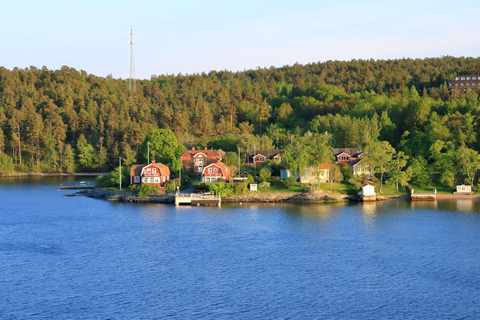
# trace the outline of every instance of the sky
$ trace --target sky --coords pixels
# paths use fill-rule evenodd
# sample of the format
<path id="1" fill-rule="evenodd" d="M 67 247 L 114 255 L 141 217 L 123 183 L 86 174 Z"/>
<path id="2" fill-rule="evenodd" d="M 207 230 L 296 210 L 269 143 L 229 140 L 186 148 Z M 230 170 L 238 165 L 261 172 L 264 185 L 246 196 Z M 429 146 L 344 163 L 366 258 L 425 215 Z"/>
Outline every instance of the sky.
<path id="1" fill-rule="evenodd" d="M 0 25 L 2 32 L 0 48 L 0 65 L 8 69 L 33 67 L 54 70 L 67 66 L 101 77 L 130 78 L 130 27 L 134 33 L 135 79 L 150 79 L 152 75 L 175 74 L 191 74 L 222 70 L 235 71 L 337 60 L 422 58 L 447 56 L 464 57 L 478 57 L 480 53 L 480 1 L 409 0 L 397 1 L 358 0 L 314 1 L 254 0 L 232 1 L 203 0 L 149 1 L 145 0 L 127 1 L 122 0 L 46 1 L 16 0 L 2 2 Z"/>

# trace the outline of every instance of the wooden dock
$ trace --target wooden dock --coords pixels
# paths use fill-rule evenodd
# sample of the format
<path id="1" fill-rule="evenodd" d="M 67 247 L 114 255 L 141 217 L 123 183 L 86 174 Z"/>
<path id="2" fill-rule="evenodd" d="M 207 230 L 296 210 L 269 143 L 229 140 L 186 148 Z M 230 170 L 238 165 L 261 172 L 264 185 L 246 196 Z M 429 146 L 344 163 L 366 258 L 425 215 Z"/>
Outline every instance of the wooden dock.
<path id="1" fill-rule="evenodd" d="M 203 205 L 215 205 L 220 207 L 221 205 L 221 196 L 219 195 L 207 195 L 191 193 L 177 193 L 175 197 L 175 205 L 178 206 L 181 204 L 196 205 L 198 206 Z"/>
<path id="2" fill-rule="evenodd" d="M 412 188 L 411 196 L 411 200 L 414 201 L 432 201 L 436 200 L 436 190 L 435 188 L 434 193 L 414 193 L 414 191 Z"/>

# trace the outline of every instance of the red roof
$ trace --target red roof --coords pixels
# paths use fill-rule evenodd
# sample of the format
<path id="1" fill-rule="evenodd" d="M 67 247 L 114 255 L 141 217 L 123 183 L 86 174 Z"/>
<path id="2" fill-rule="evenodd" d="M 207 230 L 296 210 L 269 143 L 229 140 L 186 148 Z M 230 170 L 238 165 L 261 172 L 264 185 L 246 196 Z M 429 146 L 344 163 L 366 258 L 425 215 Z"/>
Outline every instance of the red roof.
<path id="1" fill-rule="evenodd" d="M 162 176 L 168 176 L 170 175 L 170 171 L 169 167 L 161 163 L 154 163 L 152 162 L 151 164 L 147 165 L 140 164 L 132 165 L 130 173 L 130 176 L 141 176 L 141 175 L 143 168 L 144 168 L 151 165 L 156 167 L 159 169 Z"/>
<path id="2" fill-rule="evenodd" d="M 187 150 L 182 154 L 180 158 L 182 162 L 189 161 L 193 161 L 193 159 L 196 155 L 201 154 L 202 154 L 206 155 L 207 159 L 212 160 L 219 160 L 220 158 L 219 154 L 215 151 L 213 149 L 209 149 L 205 148 L 204 150 L 197 150 L 193 147 L 192 150 Z"/>

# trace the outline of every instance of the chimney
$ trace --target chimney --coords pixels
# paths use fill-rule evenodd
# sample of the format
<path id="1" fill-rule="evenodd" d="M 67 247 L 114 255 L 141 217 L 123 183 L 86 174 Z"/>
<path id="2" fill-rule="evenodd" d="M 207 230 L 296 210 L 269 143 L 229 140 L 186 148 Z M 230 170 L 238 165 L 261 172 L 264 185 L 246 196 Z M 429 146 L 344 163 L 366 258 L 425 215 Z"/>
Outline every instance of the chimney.
<path id="1" fill-rule="evenodd" d="M 207 147 L 205 147 L 205 150 L 207 150 Z"/>
<path id="2" fill-rule="evenodd" d="M 155 159 L 153 157 L 152 159 L 152 163 L 155 163 Z"/>
<path id="3" fill-rule="evenodd" d="M 192 151 L 195 151 L 195 147 L 192 147 Z"/>

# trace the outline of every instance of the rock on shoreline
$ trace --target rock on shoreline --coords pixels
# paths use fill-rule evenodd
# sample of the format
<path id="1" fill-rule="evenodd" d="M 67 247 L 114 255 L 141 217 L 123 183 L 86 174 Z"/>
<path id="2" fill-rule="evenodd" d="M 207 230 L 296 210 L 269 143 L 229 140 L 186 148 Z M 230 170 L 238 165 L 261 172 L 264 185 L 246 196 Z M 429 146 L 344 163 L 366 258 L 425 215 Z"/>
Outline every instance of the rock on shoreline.
<path id="1" fill-rule="evenodd" d="M 117 194 L 102 190 L 95 189 L 93 190 L 88 190 L 80 191 L 79 194 L 86 196 L 91 198 L 104 200 L 125 202 L 146 203 L 152 203 L 175 204 L 175 196 L 159 195 L 155 195 L 143 197 L 126 194 Z"/>
<path id="2" fill-rule="evenodd" d="M 344 195 L 332 195 L 325 193 L 246 193 L 248 194 L 239 195 L 230 197 L 222 198 L 222 201 L 227 202 L 286 202 L 293 201 L 300 202 L 329 201 L 341 201 L 348 200 L 350 196 Z"/>

